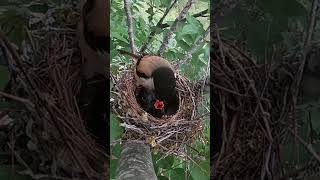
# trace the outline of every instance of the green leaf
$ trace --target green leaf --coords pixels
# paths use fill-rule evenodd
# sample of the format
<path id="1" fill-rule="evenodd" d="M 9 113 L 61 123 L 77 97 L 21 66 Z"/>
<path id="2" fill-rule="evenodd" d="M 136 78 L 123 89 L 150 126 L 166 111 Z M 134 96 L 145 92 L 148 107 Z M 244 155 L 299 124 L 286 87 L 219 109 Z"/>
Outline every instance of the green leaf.
<path id="1" fill-rule="evenodd" d="M 159 176 L 158 179 L 161 180 L 169 180 L 169 178 L 165 176 Z"/>
<path id="2" fill-rule="evenodd" d="M 193 45 L 194 44 L 196 39 L 195 36 L 193 36 L 189 34 L 185 35 L 181 38 L 189 45 Z"/>
<path id="3" fill-rule="evenodd" d="M 117 168 L 119 160 L 117 159 L 111 159 L 110 162 L 110 178 L 111 178 L 115 179 L 117 171 Z"/>
<path id="4" fill-rule="evenodd" d="M 152 4 L 157 7 L 160 7 L 161 5 L 161 1 L 159 0 L 152 0 Z"/>
<path id="5" fill-rule="evenodd" d="M 187 43 L 183 40 L 179 40 L 177 41 L 178 45 L 179 46 L 184 50 L 186 51 L 190 49 L 191 47 L 191 46 L 187 44 L 189 43 Z"/>
<path id="6" fill-rule="evenodd" d="M 149 7 L 146 12 L 149 14 L 148 19 L 149 22 L 152 22 L 155 12 L 153 11 L 153 7 Z"/>
<path id="7" fill-rule="evenodd" d="M 171 4 L 171 0 L 163 0 L 161 1 L 162 3 L 161 7 L 169 7 Z"/>
<path id="8" fill-rule="evenodd" d="M 120 123 L 117 117 L 112 113 L 111 112 L 110 119 L 110 142 L 111 142 L 117 139 L 122 135 L 123 131 L 124 130 L 120 127 Z"/>
<path id="9" fill-rule="evenodd" d="M 164 53 L 164 57 L 167 59 L 172 59 L 176 57 L 175 55 L 175 51 L 171 50 L 168 50 Z"/>
<path id="10" fill-rule="evenodd" d="M 120 158 L 121 151 L 121 147 L 120 143 L 118 143 L 113 146 L 112 147 L 112 155 L 118 158 Z"/>
<path id="11" fill-rule="evenodd" d="M 192 24 L 193 25 L 198 28 L 201 28 L 202 26 L 202 24 L 194 17 L 189 14 L 187 14 L 186 18 L 188 23 Z"/>
<path id="12" fill-rule="evenodd" d="M 208 160 L 204 161 L 203 161 L 199 163 L 199 167 L 198 165 L 192 163 L 190 170 L 191 175 L 195 180 L 199 179 L 204 180 L 209 180 L 210 178 L 210 164 Z M 205 172 L 202 171 L 203 169 Z M 202 170 L 201 169 L 202 167 Z"/>
<path id="13" fill-rule="evenodd" d="M 162 159 L 161 160 L 156 162 L 156 165 L 158 168 L 169 169 L 172 167 L 174 160 L 174 156 L 167 156 L 166 158 Z"/>
<path id="14" fill-rule="evenodd" d="M 164 31 L 163 28 L 161 28 L 157 26 L 153 26 L 151 29 L 153 32 L 155 29 L 155 34 L 159 34 L 163 32 Z"/>
<path id="15" fill-rule="evenodd" d="M 112 32 L 111 35 L 111 37 L 116 39 L 117 40 L 121 41 L 125 43 L 128 43 L 128 40 L 121 35 L 120 33 L 116 32 Z"/>
<path id="16" fill-rule="evenodd" d="M 153 7 L 149 7 L 146 11 L 146 13 L 147 13 L 153 16 L 154 14 Z"/>
<path id="17" fill-rule="evenodd" d="M 141 3 L 139 2 L 141 1 L 136 1 L 134 4 L 142 8 L 143 8 L 143 4 Z"/>
<path id="18" fill-rule="evenodd" d="M 192 24 L 188 24 L 184 26 L 180 35 L 180 36 L 189 34 L 194 35 L 194 34 L 198 34 L 199 29 L 196 25 Z"/>
<path id="19" fill-rule="evenodd" d="M 172 169 L 170 175 L 170 179 L 177 180 L 184 180 L 185 172 L 184 174 L 184 169 L 180 168 L 174 168 L 176 169 Z"/>

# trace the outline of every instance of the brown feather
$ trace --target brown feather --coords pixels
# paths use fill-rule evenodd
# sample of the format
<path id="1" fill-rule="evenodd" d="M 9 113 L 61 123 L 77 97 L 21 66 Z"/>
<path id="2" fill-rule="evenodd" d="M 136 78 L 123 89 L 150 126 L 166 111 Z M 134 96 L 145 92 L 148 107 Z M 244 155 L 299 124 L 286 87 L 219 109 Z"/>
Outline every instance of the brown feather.
<path id="1" fill-rule="evenodd" d="M 136 70 L 145 74 L 148 76 L 151 76 L 153 71 L 160 67 L 170 67 L 173 71 L 173 69 L 170 63 L 166 60 L 158 56 L 152 56 L 146 55 L 148 56 L 144 56 L 141 60 L 137 62 L 137 66 Z"/>
<path id="2" fill-rule="evenodd" d="M 174 70 L 171 65 L 168 61 L 158 56 L 146 55 L 148 56 L 145 56 L 139 60 L 138 61 L 136 65 L 135 73 L 136 85 L 139 86 L 143 86 L 149 89 L 154 89 L 153 79 L 152 74 L 155 70 L 161 67 L 169 67 L 174 73 Z M 150 78 L 147 79 L 139 77 L 138 73 L 143 74 Z"/>

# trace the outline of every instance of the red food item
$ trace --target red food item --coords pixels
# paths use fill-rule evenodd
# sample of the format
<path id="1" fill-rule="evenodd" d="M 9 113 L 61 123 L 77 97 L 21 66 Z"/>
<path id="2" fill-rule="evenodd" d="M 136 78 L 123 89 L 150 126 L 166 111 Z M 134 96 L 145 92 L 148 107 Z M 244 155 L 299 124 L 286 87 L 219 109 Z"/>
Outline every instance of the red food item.
<path id="1" fill-rule="evenodd" d="M 155 104 L 154 102 L 154 106 L 156 109 L 163 110 L 164 106 L 164 102 L 159 100 L 156 100 Z"/>

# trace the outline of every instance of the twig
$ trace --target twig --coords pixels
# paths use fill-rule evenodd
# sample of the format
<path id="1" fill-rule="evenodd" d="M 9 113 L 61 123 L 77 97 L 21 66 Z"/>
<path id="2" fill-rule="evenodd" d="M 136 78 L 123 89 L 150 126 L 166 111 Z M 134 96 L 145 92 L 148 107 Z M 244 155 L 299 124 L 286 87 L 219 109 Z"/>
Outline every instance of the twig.
<path id="1" fill-rule="evenodd" d="M 155 27 L 159 27 L 160 28 L 162 24 L 163 21 L 169 12 L 175 4 L 176 4 L 177 0 L 174 0 L 171 4 L 166 10 L 161 18 Z M 151 40 L 154 36 L 156 32 L 156 28 L 154 28 L 150 34 L 149 33 L 148 39 L 142 46 L 140 50 L 140 53 L 143 53 L 147 47 L 148 45 L 151 41 Z"/>
<path id="2" fill-rule="evenodd" d="M 178 23 L 179 22 L 183 19 L 188 11 L 191 7 L 192 4 L 194 0 L 188 0 L 188 1 L 183 9 L 173 23 L 170 28 L 167 34 L 164 36 L 163 41 L 159 49 L 158 54 L 160 56 L 162 56 L 164 52 L 168 45 L 169 41 L 172 37 L 174 31 L 176 30 Z"/>
<path id="3" fill-rule="evenodd" d="M 262 180 L 266 179 L 265 178 L 266 173 L 268 174 L 268 178 L 271 178 L 271 174 L 269 168 L 270 155 L 271 155 L 272 144 L 270 143 L 266 154 L 264 167 L 262 168 L 261 179 Z"/>
<path id="4" fill-rule="evenodd" d="M 130 45 L 131 49 L 133 54 L 136 54 L 136 49 L 134 41 L 134 37 L 133 28 L 132 16 L 130 6 L 129 0 L 124 0 L 124 7 L 127 17 L 128 32 Z"/>
<path id="5" fill-rule="evenodd" d="M 125 123 L 121 123 L 120 126 L 126 128 L 124 129 L 129 129 L 137 132 L 141 134 L 143 134 L 142 130 L 141 130 L 134 125 L 130 125 Z"/>
<path id="6" fill-rule="evenodd" d="M 142 56 L 132 53 L 122 50 L 118 50 L 120 54 L 125 55 L 127 55 L 133 58 L 138 59 L 142 58 Z"/>
<path id="7" fill-rule="evenodd" d="M 224 52 L 223 48 L 221 44 L 221 40 L 219 31 L 218 26 L 216 23 L 213 23 L 214 25 L 213 31 L 217 33 L 213 34 L 215 35 L 219 43 L 219 50 L 221 54 L 222 59 L 221 59 L 222 61 L 222 65 L 223 63 L 224 68 L 226 68 L 226 65 Z"/>
<path id="8" fill-rule="evenodd" d="M 9 98 L 22 103 L 30 106 L 31 106 L 33 109 L 35 105 L 29 100 L 27 99 L 16 96 L 0 91 L 0 97 L 2 96 L 8 98 Z"/>

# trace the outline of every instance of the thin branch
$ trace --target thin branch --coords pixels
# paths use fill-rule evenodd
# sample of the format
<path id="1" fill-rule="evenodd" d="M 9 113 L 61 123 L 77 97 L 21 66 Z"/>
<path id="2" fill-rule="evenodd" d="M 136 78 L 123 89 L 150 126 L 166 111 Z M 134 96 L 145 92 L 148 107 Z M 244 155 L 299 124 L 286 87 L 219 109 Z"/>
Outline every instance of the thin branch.
<path id="1" fill-rule="evenodd" d="M 118 50 L 119 53 L 123 55 L 127 55 L 133 58 L 138 59 L 142 58 L 142 56 L 140 55 L 135 54 L 122 50 Z"/>
<path id="2" fill-rule="evenodd" d="M 140 53 L 143 53 L 147 47 L 148 45 L 151 41 L 151 40 L 155 35 L 156 31 L 156 27 L 157 27 L 161 28 L 163 20 L 164 20 L 167 15 L 173 7 L 176 4 L 177 0 L 174 0 L 172 4 L 168 7 L 159 21 L 155 27 L 149 35 L 148 40 L 147 39 L 146 43 L 143 44 L 140 50 Z"/>
<path id="3" fill-rule="evenodd" d="M 132 16 L 130 6 L 129 0 L 124 0 L 124 7 L 127 17 L 128 32 L 130 45 L 131 49 L 133 54 L 136 54 L 136 49 L 134 41 L 133 25 Z"/>
<path id="4" fill-rule="evenodd" d="M 180 22 L 186 15 L 186 14 L 191 7 L 191 6 L 194 1 L 195 0 L 188 0 L 188 1 L 183 9 L 173 23 L 170 28 L 168 33 L 164 36 L 162 44 L 159 49 L 158 54 L 160 56 L 162 56 L 169 43 L 169 41 L 172 37 L 174 31 L 176 30 L 179 21 Z"/>
<path id="5" fill-rule="evenodd" d="M 192 56 L 192 55 L 204 41 L 204 40 L 208 35 L 210 31 L 210 25 L 203 34 L 199 37 L 198 38 L 191 48 L 189 50 L 178 64 L 179 67 L 182 64 L 188 63 L 187 62 Z"/>
<path id="6" fill-rule="evenodd" d="M 30 106 L 33 107 L 35 106 L 30 100 L 16 96 L 0 91 L 0 97 L 2 96 L 8 98 L 22 103 Z"/>

